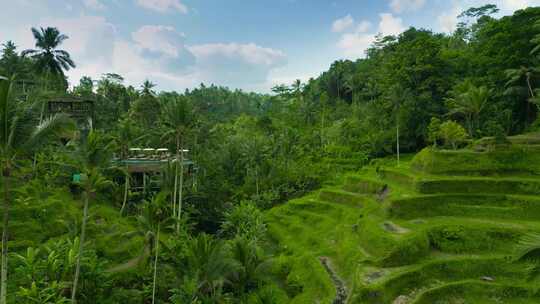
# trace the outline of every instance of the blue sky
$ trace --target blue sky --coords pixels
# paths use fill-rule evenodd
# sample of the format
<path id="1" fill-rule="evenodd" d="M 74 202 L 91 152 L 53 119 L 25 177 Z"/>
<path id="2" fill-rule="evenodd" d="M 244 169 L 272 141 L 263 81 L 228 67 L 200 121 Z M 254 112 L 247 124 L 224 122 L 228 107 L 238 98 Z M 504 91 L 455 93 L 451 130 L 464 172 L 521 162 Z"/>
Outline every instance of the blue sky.
<path id="1" fill-rule="evenodd" d="M 457 14 L 472 6 L 479 6 L 488 2 L 497 4 L 503 16 L 523 7 L 540 5 L 540 0 L 339 0 L 332 1 L 313 0 L 251 0 L 0 0 L 8 3 L 0 13 L 0 43 L 11 39 L 22 49 L 33 47 L 30 26 L 55 26 L 70 37 L 62 47 L 70 52 L 78 67 L 68 73 L 70 83 L 76 83 L 83 74 L 98 79 L 102 73 L 115 72 L 124 76 L 127 84 L 138 86 L 147 78 L 158 85 L 159 90 L 181 90 L 197 86 L 202 82 L 267 93 L 273 85 L 319 76 L 336 59 L 355 59 L 363 56 L 365 50 L 372 42 L 377 33 L 397 34 L 411 26 L 426 28 L 436 31 L 451 32 L 455 26 Z"/>

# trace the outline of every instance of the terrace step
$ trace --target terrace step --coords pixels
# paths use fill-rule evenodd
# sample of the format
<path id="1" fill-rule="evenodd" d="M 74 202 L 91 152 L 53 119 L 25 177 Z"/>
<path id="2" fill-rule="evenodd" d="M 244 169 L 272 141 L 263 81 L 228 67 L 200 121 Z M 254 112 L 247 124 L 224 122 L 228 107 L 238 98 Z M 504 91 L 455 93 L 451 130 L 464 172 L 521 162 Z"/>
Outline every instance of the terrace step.
<path id="1" fill-rule="evenodd" d="M 438 178 L 434 179 L 428 178 L 415 181 L 415 187 L 418 192 L 424 194 L 450 193 L 471 194 L 479 193 L 502 194 L 533 195 L 540 194 L 540 179 L 524 178 L 499 178 L 477 177 L 461 177 L 457 178 Z"/>
<path id="2" fill-rule="evenodd" d="M 517 304 L 540 303 L 540 298 L 537 291 L 531 286 L 518 284 L 490 282 L 479 280 L 464 280 L 443 284 L 429 288 L 418 293 L 408 304 L 431 304 L 440 301 L 444 303 L 449 300 L 455 301 L 457 303 L 473 303 L 477 304 L 500 303 L 513 303 Z"/>
<path id="3" fill-rule="evenodd" d="M 363 206 L 362 201 L 366 199 L 366 196 L 355 193 L 345 191 L 337 190 L 326 189 L 322 189 L 319 193 L 319 200 L 340 205 L 344 205 L 346 206 L 360 208 Z"/>
<path id="4" fill-rule="evenodd" d="M 437 194 L 433 195 L 422 195 L 400 199 L 391 200 L 389 208 L 389 213 L 391 217 L 403 219 L 410 219 L 422 217 L 449 216 L 460 216 L 488 218 L 515 219 L 536 220 L 540 219 L 540 199 L 532 196 L 500 195 L 501 194 Z"/>
<path id="5" fill-rule="evenodd" d="M 501 277 L 517 281 L 523 278 L 526 272 L 526 267 L 518 268 L 506 261 L 504 256 L 449 256 L 427 261 L 419 264 L 391 269 L 375 269 L 365 274 L 363 279 L 365 286 L 358 294 L 359 300 L 376 303 L 389 303 L 401 295 L 407 295 L 409 298 L 422 287 L 438 285 L 442 283 L 449 283 L 460 280 L 471 279 L 493 278 L 496 280 Z"/>
<path id="6" fill-rule="evenodd" d="M 333 203 L 319 200 L 320 199 L 310 199 L 300 202 L 289 203 L 285 206 L 292 210 L 308 210 L 314 212 L 318 212 L 328 214 L 332 214 L 337 216 L 341 214 L 345 211 L 349 209 L 348 207 Z"/>
<path id="7" fill-rule="evenodd" d="M 382 182 L 367 178 L 353 175 L 349 175 L 346 179 L 345 185 L 343 187 L 344 190 L 349 192 L 363 194 L 379 194 L 387 190 L 387 184 Z"/>

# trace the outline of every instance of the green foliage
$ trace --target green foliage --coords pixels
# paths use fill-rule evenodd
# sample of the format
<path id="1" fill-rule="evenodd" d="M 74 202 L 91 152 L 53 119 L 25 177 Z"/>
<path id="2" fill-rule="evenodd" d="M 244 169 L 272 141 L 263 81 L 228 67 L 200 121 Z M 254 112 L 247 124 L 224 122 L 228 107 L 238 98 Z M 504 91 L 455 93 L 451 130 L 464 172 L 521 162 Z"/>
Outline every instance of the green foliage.
<path id="1" fill-rule="evenodd" d="M 14 278 L 19 286 L 16 296 L 18 301 L 22 303 L 40 303 L 47 304 L 52 303 L 57 304 L 70 302 L 65 296 L 66 291 L 70 289 L 70 281 L 72 277 L 79 243 L 78 239 L 72 240 L 60 239 L 43 245 L 38 248 L 28 247 L 25 254 L 12 254 L 16 265 Z M 104 291 L 109 287 L 109 280 L 100 263 L 96 257 L 94 251 L 87 251 L 84 256 L 83 263 L 84 274 L 81 280 L 86 289 L 82 293 L 80 303 L 92 303 L 92 301 L 99 299 L 104 295 Z"/>
<path id="2" fill-rule="evenodd" d="M 469 136 L 474 137 L 479 127 L 479 117 L 480 115 L 486 107 L 490 97 L 491 93 L 485 86 L 479 87 L 474 86 L 470 81 L 466 81 L 455 86 L 455 87 L 451 92 L 452 98 L 447 99 L 447 105 L 450 110 L 449 115 L 460 114 L 465 116 L 466 121 L 469 131 Z"/>
<path id="3" fill-rule="evenodd" d="M 253 202 L 247 201 L 242 201 L 241 203 L 235 206 L 229 211 L 225 213 L 223 222 L 221 226 L 221 232 L 225 237 L 232 238 L 236 238 L 238 237 L 256 241 L 262 239 L 266 232 L 266 226 L 263 220 L 262 212 L 255 206 Z"/>
<path id="4" fill-rule="evenodd" d="M 432 117 L 430 123 L 428 127 L 428 142 L 433 144 L 435 147 L 437 144 L 437 140 L 439 139 L 439 135 L 441 126 L 441 120 L 435 117 Z"/>
<path id="5" fill-rule="evenodd" d="M 472 293 L 463 298 L 474 304 L 477 299 L 523 297 L 533 283 L 522 281 L 519 274 L 527 260 L 508 264 L 499 256 L 482 256 L 486 253 L 508 254 L 508 248 L 526 233 L 537 230 L 538 204 L 532 196 L 540 193 L 536 136 L 505 137 L 526 130 L 537 115 L 538 85 L 538 29 L 539 8 L 529 8 L 495 19 L 496 6 L 487 5 L 465 11 L 455 32 L 448 35 L 412 28 L 396 36 L 378 37 L 363 59 L 337 61 L 317 78 L 274 87 L 272 95 L 251 93 L 210 85 L 179 92 L 157 92 L 149 79 L 138 90 L 124 83 L 122 75 L 107 73 L 96 81 L 86 76 L 68 92 L 64 72 L 75 66 L 67 51 L 58 50 L 67 37 L 54 28 L 32 29 L 37 48 L 19 53 L 13 42 L 4 43 L 0 60 L 0 74 L 20 80 L 0 79 L 0 140 L 4 179 L 1 187 L 14 186 L 6 192 L 13 202 L 10 246 L 16 253 L 17 272 L 9 288 L 22 287 L 17 293 L 22 302 L 62 303 L 70 287 L 77 244 L 70 242 L 75 249 L 55 249 L 58 277 L 48 273 L 48 250 L 39 244 L 79 234 L 79 195 L 92 200 L 82 269 L 80 302 L 133 303 L 146 301 L 152 292 L 152 263 L 145 263 L 154 252 L 159 271 L 156 282 L 157 301 L 179 303 L 295 303 L 332 302 L 337 288 L 319 258 L 323 257 L 344 282 L 353 301 L 392 303 L 399 295 L 411 294 L 411 302 L 459 301 L 459 293 Z M 151 192 L 141 195 L 142 205 L 128 192 L 127 217 L 118 217 L 119 196 L 116 182 L 129 181 L 126 168 L 113 168 L 113 154 L 125 159 L 131 146 L 191 150 L 186 156 L 196 164 L 186 169 L 183 191 L 188 216 L 180 220 L 180 232 L 170 233 L 167 219 L 176 166 L 169 164 L 162 174 L 162 193 L 150 200 Z M 78 97 L 94 101 L 94 130 L 65 146 L 52 139 L 72 137 L 73 122 L 64 115 L 40 117 L 41 100 L 51 96 Z M 419 151 L 428 144 L 453 150 L 424 149 L 410 163 L 405 156 L 401 167 L 392 169 L 390 161 L 373 162 L 373 166 L 361 171 L 371 158 L 394 154 L 397 136 L 403 152 Z M 88 178 L 72 186 L 74 198 L 66 189 L 72 173 L 81 173 Z M 470 143 L 471 150 L 458 150 L 470 137 L 495 136 Z M 497 277 L 495 283 L 479 284 L 479 274 Z M 317 194 L 290 201 L 323 186 Z M 163 245 L 158 257 L 155 244 Z M 263 251 L 272 253 L 276 258 L 271 260 Z M 492 287 L 493 296 L 482 291 Z"/>
<path id="6" fill-rule="evenodd" d="M 465 129 L 455 122 L 453 121 L 446 121 L 440 125 L 439 136 L 444 142 L 445 146 L 450 147 L 455 150 L 461 144 L 467 139 L 467 135 Z"/>

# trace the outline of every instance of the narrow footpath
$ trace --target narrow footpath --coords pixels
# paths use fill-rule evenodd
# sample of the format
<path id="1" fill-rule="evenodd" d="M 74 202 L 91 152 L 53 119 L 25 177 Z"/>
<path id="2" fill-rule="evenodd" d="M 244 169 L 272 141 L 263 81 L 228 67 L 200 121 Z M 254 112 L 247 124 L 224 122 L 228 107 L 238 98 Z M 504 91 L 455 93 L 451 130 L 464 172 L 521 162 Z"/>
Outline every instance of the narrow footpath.
<path id="1" fill-rule="evenodd" d="M 333 269 L 330 262 L 328 257 L 319 257 L 320 262 L 327 272 L 331 278 L 335 286 L 336 292 L 336 296 L 332 304 L 345 304 L 348 296 L 347 290 L 344 283 L 340 277 L 336 273 Z"/>

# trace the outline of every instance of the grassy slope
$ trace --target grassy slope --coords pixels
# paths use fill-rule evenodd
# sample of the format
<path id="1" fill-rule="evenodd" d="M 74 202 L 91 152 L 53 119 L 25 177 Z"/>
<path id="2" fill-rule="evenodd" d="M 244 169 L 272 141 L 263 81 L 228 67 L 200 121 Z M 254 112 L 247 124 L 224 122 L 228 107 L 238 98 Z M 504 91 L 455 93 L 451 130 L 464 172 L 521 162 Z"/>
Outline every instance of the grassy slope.
<path id="1" fill-rule="evenodd" d="M 386 160 L 377 161 L 361 171 L 347 176 L 337 185 L 327 186 L 318 192 L 275 208 L 267 213 L 270 235 L 277 243 L 290 268 L 289 281 L 299 287 L 289 293 L 293 303 L 331 303 L 335 296 L 335 287 L 319 261 L 319 257 L 328 257 L 337 275 L 344 280 L 348 291 L 347 303 L 440 303 L 539 303 L 540 297 L 536 290 L 539 282 L 528 280 L 526 264 L 512 262 L 511 256 L 515 245 L 524 234 L 534 231 L 540 233 L 540 201 L 536 195 L 540 193 L 540 177 L 536 168 L 540 168 L 540 160 L 535 149 L 526 145 L 527 140 L 521 135 L 513 146 L 480 152 L 464 151 L 450 152 L 425 150 L 412 159 L 405 159 L 399 168 Z"/>
<path id="2" fill-rule="evenodd" d="M 53 241 L 57 238 L 66 236 L 73 238 L 79 235 L 82 212 L 82 203 L 71 194 L 68 189 L 51 189 L 43 188 L 39 183 L 34 181 L 17 189 L 15 199 L 10 212 L 10 237 L 9 248 L 10 252 L 25 253 L 28 246 L 36 248 L 48 241 Z M 113 267 L 141 255 L 143 251 L 143 238 L 130 232 L 136 231 L 136 224 L 133 219 L 120 217 L 119 210 L 99 200 L 92 203 L 89 209 L 89 219 L 87 229 L 87 236 L 88 248 L 94 249 L 101 258 L 109 263 L 105 267 Z M 17 285 L 17 277 L 9 281 Z M 11 263 L 10 267 L 16 267 L 15 263 Z M 14 275 L 13 268 L 10 274 Z M 16 285 L 11 290 L 16 290 Z"/>

